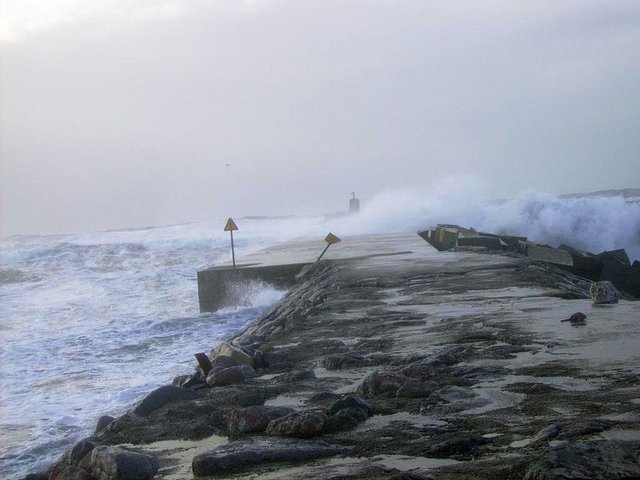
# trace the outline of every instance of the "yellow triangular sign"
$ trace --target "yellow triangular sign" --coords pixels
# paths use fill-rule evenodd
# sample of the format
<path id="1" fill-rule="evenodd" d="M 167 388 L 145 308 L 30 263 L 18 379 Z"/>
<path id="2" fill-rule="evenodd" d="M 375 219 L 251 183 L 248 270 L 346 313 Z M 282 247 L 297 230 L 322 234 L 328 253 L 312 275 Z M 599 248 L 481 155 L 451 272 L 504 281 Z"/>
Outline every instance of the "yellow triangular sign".
<path id="1" fill-rule="evenodd" d="M 341 239 L 335 235 L 331 233 L 329 233 L 325 238 L 324 240 L 330 245 L 337 243 L 341 241 Z"/>
<path id="2" fill-rule="evenodd" d="M 232 218 L 229 218 L 224 228 L 224 231 L 233 231 L 238 230 L 238 228 Z"/>

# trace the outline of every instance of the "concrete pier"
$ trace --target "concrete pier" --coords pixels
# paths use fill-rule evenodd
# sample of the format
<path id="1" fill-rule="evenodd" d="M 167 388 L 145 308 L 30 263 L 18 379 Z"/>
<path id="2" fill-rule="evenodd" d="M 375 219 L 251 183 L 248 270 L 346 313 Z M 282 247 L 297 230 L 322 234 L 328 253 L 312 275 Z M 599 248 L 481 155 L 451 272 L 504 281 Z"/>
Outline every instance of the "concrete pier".
<path id="1" fill-rule="evenodd" d="M 294 284 L 296 275 L 307 265 L 314 263 L 326 245 L 321 238 L 278 244 L 240 258 L 234 271 L 231 264 L 216 266 L 198 272 L 198 287 L 200 311 L 209 312 L 235 303 L 237 287 L 246 282 L 262 281 L 281 288 L 285 288 Z M 410 233 L 357 236 L 343 238 L 341 242 L 331 246 L 323 258 L 339 262 L 372 257 L 412 253 L 433 254 L 436 250 L 416 234 Z"/>

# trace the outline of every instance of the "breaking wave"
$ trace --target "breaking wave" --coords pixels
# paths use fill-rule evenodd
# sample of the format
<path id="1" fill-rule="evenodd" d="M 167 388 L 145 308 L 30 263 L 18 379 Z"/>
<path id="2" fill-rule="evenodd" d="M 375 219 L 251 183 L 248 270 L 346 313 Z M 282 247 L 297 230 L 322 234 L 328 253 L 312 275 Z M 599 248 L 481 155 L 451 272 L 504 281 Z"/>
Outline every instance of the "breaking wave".
<path id="1" fill-rule="evenodd" d="M 636 196 L 618 194 L 566 197 L 528 191 L 512 199 L 501 201 L 488 201 L 481 188 L 459 187 L 438 192 L 436 188 L 425 191 L 406 191 L 389 192 L 378 195 L 366 204 L 359 215 L 337 221 L 335 227 L 351 234 L 416 231 L 441 223 L 451 223 L 488 232 L 525 236 L 532 240 L 557 246 L 563 243 L 596 253 L 606 250 L 624 248 L 632 259 L 640 259 L 640 189 Z"/>

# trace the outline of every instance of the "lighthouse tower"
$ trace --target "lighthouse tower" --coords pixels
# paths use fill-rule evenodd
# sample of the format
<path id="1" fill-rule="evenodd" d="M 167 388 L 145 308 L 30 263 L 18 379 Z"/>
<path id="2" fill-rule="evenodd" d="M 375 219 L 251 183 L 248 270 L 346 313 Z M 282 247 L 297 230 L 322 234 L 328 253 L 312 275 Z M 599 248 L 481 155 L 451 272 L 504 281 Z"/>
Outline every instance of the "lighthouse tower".
<path id="1" fill-rule="evenodd" d="M 360 210 L 360 204 L 359 199 L 355 197 L 355 192 L 352 192 L 352 197 L 349 201 L 349 214 L 355 214 L 359 212 Z"/>

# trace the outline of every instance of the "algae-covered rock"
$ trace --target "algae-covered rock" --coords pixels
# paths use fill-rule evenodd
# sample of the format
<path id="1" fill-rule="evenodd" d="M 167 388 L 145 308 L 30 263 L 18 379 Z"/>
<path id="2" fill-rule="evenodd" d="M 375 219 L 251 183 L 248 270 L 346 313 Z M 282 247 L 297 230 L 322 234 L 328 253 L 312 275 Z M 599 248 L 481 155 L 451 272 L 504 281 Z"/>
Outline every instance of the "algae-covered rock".
<path id="1" fill-rule="evenodd" d="M 280 436 L 302 438 L 310 438 L 321 434 L 327 418 L 323 413 L 315 412 L 296 412 L 277 419 L 272 420 L 266 428 L 266 434 L 274 436 Z"/>
<path id="2" fill-rule="evenodd" d="M 407 380 L 406 376 L 391 372 L 380 372 L 376 371 L 366 377 L 358 389 L 358 392 L 365 397 L 369 397 L 375 395 L 395 393 Z"/>
<path id="3" fill-rule="evenodd" d="M 157 472 L 159 467 L 157 459 L 149 455 L 133 452 L 109 446 L 98 446 L 93 451 L 91 455 L 91 470 L 92 476 L 99 480 L 144 480 L 151 479 Z"/>
<path id="4" fill-rule="evenodd" d="M 245 381 L 245 374 L 240 366 L 235 366 L 219 370 L 212 370 L 207 377 L 207 384 L 213 387 L 216 387 L 230 385 L 241 383 Z"/>
<path id="5" fill-rule="evenodd" d="M 168 404 L 182 401 L 195 400 L 199 395 L 189 389 L 182 388 L 170 385 L 160 387 L 149 394 L 133 408 L 133 413 L 142 417 L 146 417 L 156 410 Z"/>
<path id="6" fill-rule="evenodd" d="M 229 357 L 239 364 L 244 364 L 254 368 L 254 361 L 251 355 L 246 353 L 240 349 L 228 343 L 224 342 L 219 345 L 210 352 L 210 357 L 214 363 L 215 359 L 220 356 L 224 356 Z"/>
<path id="7" fill-rule="evenodd" d="M 251 406 L 250 407 L 234 410 L 227 415 L 227 427 L 230 435 L 235 436 L 247 433 L 255 433 L 265 431 L 270 422 L 275 419 L 283 417 L 294 412 L 293 408 L 286 407 Z"/>
<path id="8" fill-rule="evenodd" d="M 613 285 L 610 281 L 599 281 L 592 284 L 590 288 L 590 294 L 594 304 L 611 304 L 618 303 L 619 295 L 617 291 Z"/>
<path id="9" fill-rule="evenodd" d="M 206 453 L 200 454 L 194 457 L 192 463 L 192 469 L 195 477 L 207 477 L 219 475 L 253 465 L 281 462 L 296 462 L 348 453 L 350 448 L 319 441 L 284 439 L 269 439 L 268 441 L 252 442 L 234 442 L 224 445 Z"/>
<path id="10" fill-rule="evenodd" d="M 640 478 L 640 441 L 600 441 L 598 442 L 570 443 L 563 443 L 550 447 L 535 461 L 530 465 L 524 476 L 525 480 L 547 480 L 600 479 L 623 479 Z"/>

